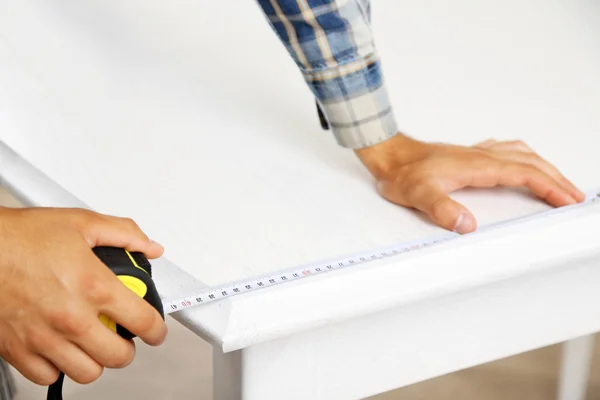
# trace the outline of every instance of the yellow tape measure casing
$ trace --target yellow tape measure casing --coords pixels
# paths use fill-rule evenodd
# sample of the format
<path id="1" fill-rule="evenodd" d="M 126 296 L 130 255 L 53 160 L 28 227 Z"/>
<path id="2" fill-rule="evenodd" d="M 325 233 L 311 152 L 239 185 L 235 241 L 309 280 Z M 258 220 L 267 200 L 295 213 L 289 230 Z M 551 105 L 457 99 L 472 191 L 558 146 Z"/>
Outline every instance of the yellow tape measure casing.
<path id="1" fill-rule="evenodd" d="M 123 284 L 143 299 L 147 292 L 147 287 L 145 283 L 139 279 L 135 277 L 124 275 L 118 276 L 118 278 Z M 117 332 L 117 326 L 116 322 L 112 320 L 108 317 L 104 315 L 99 316 L 101 322 L 110 329 Z"/>
<path id="2" fill-rule="evenodd" d="M 118 279 L 127 287 L 139 296 L 144 299 L 157 309 L 164 320 L 164 312 L 162 306 L 162 302 L 159 296 L 151 276 L 151 265 L 147 259 L 142 253 L 134 252 L 131 253 L 121 248 L 107 247 L 97 247 L 92 250 L 100 260 L 117 275 Z M 136 337 L 131 332 L 119 325 L 108 317 L 100 314 L 99 319 L 103 324 L 123 337 L 129 339 Z"/>
<path id="3" fill-rule="evenodd" d="M 139 297 L 144 298 L 147 292 L 147 287 L 145 283 L 136 277 L 124 275 L 121 275 L 117 277 L 123 284 L 139 296 Z"/>

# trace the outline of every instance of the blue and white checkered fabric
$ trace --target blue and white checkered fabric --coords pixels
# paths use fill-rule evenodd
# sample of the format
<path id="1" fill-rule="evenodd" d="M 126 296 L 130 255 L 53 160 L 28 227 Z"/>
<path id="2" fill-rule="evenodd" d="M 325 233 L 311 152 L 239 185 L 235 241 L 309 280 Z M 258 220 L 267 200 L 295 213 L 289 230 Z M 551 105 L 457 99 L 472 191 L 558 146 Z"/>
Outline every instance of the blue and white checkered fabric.
<path id="1" fill-rule="evenodd" d="M 389 98 L 385 88 L 381 63 L 375 47 L 371 26 L 370 0 L 257 0 L 272 27 L 298 66 L 306 82 L 318 101 L 339 144 L 351 148 L 362 148 L 382 142 L 398 132 Z"/>

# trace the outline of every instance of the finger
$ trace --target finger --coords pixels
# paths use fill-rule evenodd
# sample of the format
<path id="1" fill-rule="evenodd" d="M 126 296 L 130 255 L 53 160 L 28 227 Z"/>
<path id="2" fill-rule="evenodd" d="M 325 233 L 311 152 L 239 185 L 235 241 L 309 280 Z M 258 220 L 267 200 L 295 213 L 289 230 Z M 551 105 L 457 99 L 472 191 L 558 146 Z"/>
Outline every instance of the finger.
<path id="1" fill-rule="evenodd" d="M 504 158 L 513 161 L 530 164 L 545 172 L 551 176 L 569 192 L 576 201 L 583 201 L 585 198 L 585 194 L 576 188 L 574 184 L 561 174 L 558 169 L 535 153 L 532 148 L 519 139 L 514 141 L 497 142 L 487 148 L 495 153 L 494 154 L 499 155 Z"/>
<path id="2" fill-rule="evenodd" d="M 166 324 L 156 309 L 145 300 L 124 285 L 113 272 L 108 269 L 88 248 L 88 252 L 76 252 L 82 255 L 79 264 L 86 266 L 86 270 L 91 272 L 73 282 L 67 281 L 67 283 L 80 288 L 82 296 L 88 300 L 87 304 L 92 306 L 95 319 L 100 314 L 105 315 L 137 336 L 150 345 L 158 345 L 163 342 L 167 332 Z M 76 325 L 60 315 L 56 324 L 65 326 L 66 333 L 71 333 L 71 337 L 85 336 L 98 321 L 81 321 Z M 79 315 L 86 315 L 87 310 L 78 310 Z"/>
<path id="3" fill-rule="evenodd" d="M 75 280 L 66 278 L 62 281 L 68 285 L 76 287 L 79 296 L 76 301 L 72 301 L 63 305 L 59 310 L 49 310 L 47 314 L 53 327 L 60 335 L 83 351 L 101 366 L 112 368 L 121 368 L 129 364 L 134 356 L 134 348 L 131 342 L 125 340 L 102 323 L 99 316 L 101 307 L 114 301 L 116 291 L 129 291 L 115 275 L 93 255 L 83 252 L 73 252 L 79 254 L 82 261 L 77 264 L 86 266 L 85 273 Z M 45 337 L 40 337 L 36 334 L 34 338 L 34 343 L 48 345 Z M 137 296 L 138 301 L 146 302 Z M 84 249 L 90 250 L 83 244 Z"/>
<path id="4" fill-rule="evenodd" d="M 469 210 L 459 203 L 451 199 L 440 187 L 429 182 L 424 182 L 413 184 L 400 184 L 392 182 L 383 182 L 379 187 L 381 194 L 387 199 L 392 202 L 400 205 L 417 209 L 425 213 L 438 225 L 446 229 L 455 231 L 459 233 L 463 234 L 475 231 L 477 227 L 476 220 Z"/>
<path id="5" fill-rule="evenodd" d="M 25 351 L 13 352 L 14 355 L 4 355 L 4 359 L 18 371 L 27 379 L 34 383 L 44 386 L 49 386 L 57 380 L 60 372 L 54 365 L 44 358 L 39 355 L 25 352 Z"/>
<path id="6" fill-rule="evenodd" d="M 505 186 L 517 187 L 524 186 L 528 188 L 537 196 L 552 205 L 558 207 L 576 203 L 575 199 L 552 178 L 537 168 L 531 165 L 511 162 L 503 165 L 500 169 L 498 176 L 498 184 Z"/>
<path id="7" fill-rule="evenodd" d="M 122 284 L 119 280 L 115 280 L 115 282 L 112 286 L 113 299 L 111 302 L 100 308 L 100 312 L 128 330 L 149 345 L 157 346 L 164 342 L 167 332 L 167 326 L 157 310 L 146 301 Z"/>
<path id="8" fill-rule="evenodd" d="M 164 248 L 158 243 L 150 239 L 131 218 L 123 218 L 105 215 L 101 218 L 93 218 L 86 226 L 84 230 L 84 234 L 91 247 L 100 246 L 107 246 L 120 247 L 130 251 L 138 251 L 143 253 L 149 258 L 158 258 L 163 254 Z"/>
<path id="9" fill-rule="evenodd" d="M 91 326 L 86 335 L 71 339 L 75 344 L 102 366 L 108 368 L 123 368 L 131 364 L 135 355 L 135 346 L 133 341 L 125 340 L 116 333 L 104 325 L 97 319 Z"/>
<path id="10" fill-rule="evenodd" d="M 54 334 L 52 338 L 45 341 L 46 345 L 39 349 L 40 353 L 57 368 L 74 381 L 81 384 L 87 384 L 93 382 L 102 374 L 103 370 L 102 366 L 100 365 L 76 345 L 62 338 L 58 335 Z"/>
<path id="11" fill-rule="evenodd" d="M 573 183 L 563 176 L 557 168 L 533 152 L 527 153 L 519 151 L 512 151 L 508 150 L 497 153 L 494 151 L 494 155 L 498 158 L 509 161 L 526 164 L 534 166 L 551 177 L 577 201 L 583 201 L 585 198 L 585 194 L 578 190 Z"/>

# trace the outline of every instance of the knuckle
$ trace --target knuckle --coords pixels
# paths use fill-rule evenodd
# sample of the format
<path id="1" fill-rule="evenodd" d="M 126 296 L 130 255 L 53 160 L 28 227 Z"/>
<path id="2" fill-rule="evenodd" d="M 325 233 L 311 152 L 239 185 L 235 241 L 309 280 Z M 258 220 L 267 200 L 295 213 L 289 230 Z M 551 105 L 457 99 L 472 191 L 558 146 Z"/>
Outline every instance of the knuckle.
<path id="1" fill-rule="evenodd" d="M 518 149 L 519 149 L 522 151 L 529 152 L 531 148 L 530 147 L 525 141 L 521 140 L 518 140 L 514 142 L 514 143 Z"/>
<path id="2" fill-rule="evenodd" d="M 58 378 L 60 372 L 55 368 L 50 367 L 39 358 L 34 357 L 35 353 L 25 347 L 26 343 L 22 344 L 13 342 L 14 343 L 7 343 L 0 353 L 0 357 L 2 357 L 8 362 L 27 379 L 39 385 L 48 386 L 55 382 Z"/>
<path id="3" fill-rule="evenodd" d="M 3 350 L 1 355 L 7 360 L 18 360 L 22 358 L 23 351 L 22 347 L 15 344 L 10 343 L 1 349 Z"/>
<path id="4" fill-rule="evenodd" d="M 113 368 L 123 368 L 129 365 L 133 360 L 134 356 L 133 351 L 128 350 L 124 350 L 113 355 L 110 360 L 108 360 L 106 367 Z"/>
<path id="5" fill-rule="evenodd" d="M 73 224 L 74 224 L 78 231 L 85 232 L 93 227 L 97 223 L 99 219 L 97 214 L 89 210 L 80 208 L 77 208 L 69 210 L 69 215 Z"/>
<path id="6" fill-rule="evenodd" d="M 423 199 L 426 195 L 426 193 L 430 190 L 430 186 L 429 181 L 426 177 L 413 177 L 413 179 L 408 180 L 406 187 L 410 188 L 409 191 L 412 199 Z"/>
<path id="7" fill-rule="evenodd" d="M 54 350 L 56 346 L 54 341 L 53 336 L 46 331 L 42 329 L 30 329 L 27 334 L 27 341 L 28 347 L 39 351 L 40 350 L 46 352 Z"/>
<path id="8" fill-rule="evenodd" d="M 528 175 L 536 177 L 542 177 L 546 175 L 534 165 L 525 165 L 524 168 L 525 173 Z"/>
<path id="9" fill-rule="evenodd" d="M 63 328 L 66 333 L 71 335 L 75 337 L 80 337 L 86 335 L 90 330 L 92 326 L 91 324 L 87 322 L 82 318 L 78 318 L 71 315 L 63 324 Z"/>
<path id="10" fill-rule="evenodd" d="M 532 169 L 534 170 L 538 170 L 543 167 L 543 162 L 534 154 L 528 153 L 524 153 L 520 156 L 524 158 L 519 161 L 527 167 L 526 171 L 531 173 Z"/>
<path id="11" fill-rule="evenodd" d="M 58 379 L 59 375 L 59 374 L 58 370 L 50 370 L 46 372 L 39 372 L 33 375 L 30 380 L 31 380 L 35 383 L 42 386 L 48 386 L 54 383 Z"/>
<path id="12" fill-rule="evenodd" d="M 125 217 L 121 219 L 124 224 L 126 225 L 131 229 L 138 230 L 139 228 L 138 224 L 131 218 L 127 217 Z"/>
<path id="13" fill-rule="evenodd" d="M 527 163 L 519 162 L 509 162 L 505 164 L 505 172 L 510 173 L 521 176 L 530 175 L 536 170 L 533 166 Z"/>
<path id="14" fill-rule="evenodd" d="M 436 200 L 431 206 L 431 210 L 430 211 L 433 218 L 439 221 L 447 219 L 450 214 L 451 210 L 451 203 L 444 198 Z"/>
<path id="15" fill-rule="evenodd" d="M 514 148 L 517 148 L 522 149 L 526 147 L 528 147 L 527 146 L 524 141 L 519 139 L 520 140 L 513 140 L 505 142 L 505 144 Z"/>
<path id="16" fill-rule="evenodd" d="M 63 333 L 73 337 L 77 337 L 85 335 L 91 328 L 91 324 L 87 322 L 87 318 L 83 318 L 79 313 L 75 312 L 72 307 L 65 307 L 65 309 L 52 311 L 49 316 L 50 323 L 58 330 Z"/>
<path id="17" fill-rule="evenodd" d="M 74 375 L 69 378 L 80 384 L 89 384 L 95 381 L 102 375 L 104 368 L 98 364 L 94 364 L 90 363 L 87 367 L 83 368 Z"/>
<path id="18" fill-rule="evenodd" d="M 146 333 L 150 331 L 154 328 L 156 320 L 153 310 L 145 310 L 141 312 L 137 321 L 137 329 L 141 334 Z"/>
<path id="19" fill-rule="evenodd" d="M 67 317 L 68 311 L 62 308 L 52 308 L 48 310 L 47 309 L 46 314 L 49 324 L 53 327 L 60 326 L 62 323 Z"/>
<path id="20" fill-rule="evenodd" d="M 97 277 L 89 277 L 81 281 L 81 286 L 87 298 L 93 303 L 97 305 L 104 305 L 110 303 L 113 299 L 113 295 L 110 289 L 108 284 L 104 280 Z"/>
<path id="21" fill-rule="evenodd" d="M 141 239 L 147 240 L 148 238 L 136 221 L 131 218 L 126 217 L 124 218 L 120 218 L 121 222 L 129 233 L 130 234 L 134 235 L 136 238 Z"/>
<path id="22" fill-rule="evenodd" d="M 59 376 L 59 372 L 57 368 L 49 366 L 39 359 L 29 360 L 25 363 L 16 363 L 14 366 L 25 378 L 41 386 L 48 386 L 56 382 Z"/>

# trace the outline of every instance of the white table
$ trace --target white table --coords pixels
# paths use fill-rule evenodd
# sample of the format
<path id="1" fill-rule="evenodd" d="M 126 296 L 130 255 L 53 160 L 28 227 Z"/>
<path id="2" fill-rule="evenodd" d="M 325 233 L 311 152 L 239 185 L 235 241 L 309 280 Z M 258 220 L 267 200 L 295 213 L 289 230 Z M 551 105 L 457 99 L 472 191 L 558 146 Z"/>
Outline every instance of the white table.
<path id="1" fill-rule="evenodd" d="M 61 1 L 26 0 L 0 3 L 0 174 L 5 184 L 29 205 L 88 206 L 101 212 L 130 216 L 167 248 L 165 258 L 155 263 L 157 285 L 165 297 L 400 241 L 425 237 L 442 231 L 410 211 L 386 203 L 373 191 L 371 179 L 350 151 L 338 148 L 330 134 L 319 129 L 312 99 L 293 64 L 252 1 L 175 0 L 171 2 Z M 175 314 L 175 318 L 215 346 L 215 399 L 356 399 L 543 346 L 566 341 L 560 400 L 582 400 L 587 376 L 590 335 L 600 330 L 600 214 L 597 206 L 551 218 L 466 237 L 452 243 L 247 294 Z M 383 0 L 374 3 L 375 29 L 399 123 L 404 131 L 421 139 L 470 144 L 488 137 L 525 140 L 583 189 L 600 186 L 598 149 L 600 126 L 600 9 L 597 2 L 537 1 L 476 2 L 472 1 L 412 3 Z M 474 211 L 481 225 L 547 209 L 544 205 L 516 191 L 462 191 L 455 196 Z"/>

